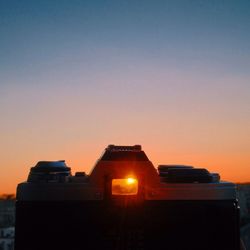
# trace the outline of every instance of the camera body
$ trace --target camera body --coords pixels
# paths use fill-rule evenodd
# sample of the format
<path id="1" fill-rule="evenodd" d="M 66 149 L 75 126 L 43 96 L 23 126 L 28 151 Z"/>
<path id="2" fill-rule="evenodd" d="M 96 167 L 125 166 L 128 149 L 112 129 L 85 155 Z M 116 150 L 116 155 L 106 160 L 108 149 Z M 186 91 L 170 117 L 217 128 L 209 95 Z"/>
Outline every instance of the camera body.
<path id="1" fill-rule="evenodd" d="M 69 250 L 95 250 L 99 249 L 116 250 L 161 250 L 165 249 L 178 250 L 188 249 L 211 250 L 216 249 L 239 250 L 240 245 L 239 222 L 239 209 L 237 204 L 235 187 L 233 183 L 220 181 L 219 175 L 210 173 L 206 170 L 182 165 L 160 165 L 157 171 L 140 146 L 119 146 L 109 145 L 88 176 L 82 172 L 72 176 L 70 168 L 66 166 L 65 161 L 51 162 L 39 162 L 35 167 L 31 168 L 28 180 L 17 186 L 15 250 Z"/>

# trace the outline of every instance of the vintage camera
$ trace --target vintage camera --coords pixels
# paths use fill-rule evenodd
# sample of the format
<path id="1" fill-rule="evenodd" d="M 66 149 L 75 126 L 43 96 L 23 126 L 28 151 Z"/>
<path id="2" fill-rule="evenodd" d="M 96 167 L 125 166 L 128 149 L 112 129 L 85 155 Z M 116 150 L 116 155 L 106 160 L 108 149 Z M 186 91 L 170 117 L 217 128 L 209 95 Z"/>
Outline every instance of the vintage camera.
<path id="1" fill-rule="evenodd" d="M 239 225 L 239 209 L 237 204 L 235 187 L 233 183 L 221 181 L 218 174 L 209 173 L 206 169 L 196 168 L 180 165 L 159 165 L 158 172 L 139 145 L 131 146 L 121 146 L 109 145 L 95 165 L 91 173 L 87 176 L 83 171 L 72 176 L 70 168 L 66 166 L 64 161 L 51 162 L 41 161 L 36 166 L 31 168 L 27 181 L 17 186 L 15 250 L 123 250 L 187 250 L 222 250 L 238 250 L 240 246 Z"/>

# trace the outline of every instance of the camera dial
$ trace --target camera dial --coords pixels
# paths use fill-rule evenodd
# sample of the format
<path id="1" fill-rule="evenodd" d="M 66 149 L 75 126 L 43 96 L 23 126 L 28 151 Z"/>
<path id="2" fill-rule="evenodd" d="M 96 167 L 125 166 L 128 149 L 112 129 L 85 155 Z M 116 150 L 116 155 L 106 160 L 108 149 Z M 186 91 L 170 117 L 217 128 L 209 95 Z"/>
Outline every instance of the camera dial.
<path id="1" fill-rule="evenodd" d="M 39 161 L 36 165 L 30 169 L 30 172 L 28 178 L 28 182 L 64 182 L 66 181 L 68 176 L 71 176 L 71 169 L 66 165 L 64 160 L 59 160 L 61 161 Z"/>

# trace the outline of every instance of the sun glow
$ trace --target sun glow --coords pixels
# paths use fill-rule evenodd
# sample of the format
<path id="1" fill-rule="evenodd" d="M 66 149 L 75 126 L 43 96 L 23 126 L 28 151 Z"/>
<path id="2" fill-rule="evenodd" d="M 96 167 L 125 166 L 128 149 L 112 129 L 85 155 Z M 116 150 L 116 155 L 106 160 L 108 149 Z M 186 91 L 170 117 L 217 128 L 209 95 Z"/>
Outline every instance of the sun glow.
<path id="1" fill-rule="evenodd" d="M 127 178 L 127 184 L 134 184 L 136 181 L 136 179 L 132 178 Z"/>

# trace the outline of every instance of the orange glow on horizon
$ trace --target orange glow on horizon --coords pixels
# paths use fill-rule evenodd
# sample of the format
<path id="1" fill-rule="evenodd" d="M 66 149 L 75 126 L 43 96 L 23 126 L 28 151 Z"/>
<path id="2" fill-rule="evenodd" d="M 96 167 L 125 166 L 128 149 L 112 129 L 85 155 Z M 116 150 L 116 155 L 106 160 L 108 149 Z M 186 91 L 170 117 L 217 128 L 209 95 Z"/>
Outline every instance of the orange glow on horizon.
<path id="1" fill-rule="evenodd" d="M 239 183 L 244 182 L 250 182 L 250 173 L 249 169 L 250 163 L 250 159 L 240 154 L 207 154 L 189 154 L 191 153 L 182 154 L 178 152 L 168 151 L 170 152 L 159 151 L 151 145 L 142 145 L 142 148 L 156 168 L 160 164 L 181 164 L 192 165 L 196 167 L 202 167 L 206 168 L 211 172 L 216 172 L 220 174 L 222 180 L 230 181 Z M 33 156 L 28 159 L 13 158 L 11 166 L 2 168 L 2 172 L 0 186 L 0 194 L 7 193 L 16 193 L 16 185 L 21 182 L 26 181 L 30 168 L 36 164 L 38 160 L 52 160 L 65 159 L 67 164 L 71 169 L 73 174 L 78 171 L 84 171 L 89 173 L 97 158 L 99 158 L 100 154 L 107 144 L 102 147 L 101 145 L 96 151 L 91 147 L 87 150 L 90 150 L 83 155 L 88 155 L 88 157 L 83 157 L 80 151 L 78 156 L 74 155 L 76 152 L 69 151 L 70 155 L 65 152 L 66 157 L 59 156 L 59 154 L 54 157 L 42 157 Z M 126 183 L 134 182 L 129 178 Z M 2 166 L 8 166 L 7 162 Z"/>

